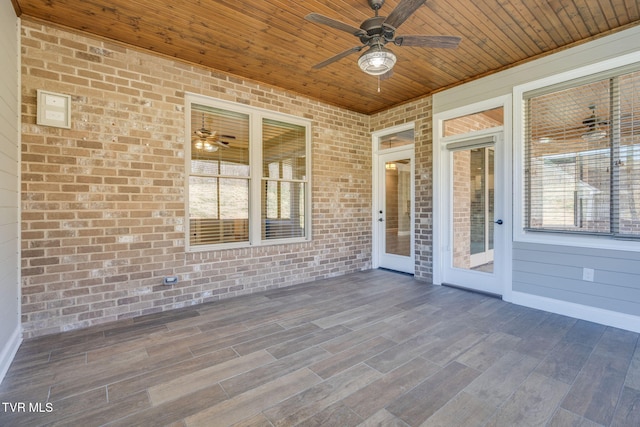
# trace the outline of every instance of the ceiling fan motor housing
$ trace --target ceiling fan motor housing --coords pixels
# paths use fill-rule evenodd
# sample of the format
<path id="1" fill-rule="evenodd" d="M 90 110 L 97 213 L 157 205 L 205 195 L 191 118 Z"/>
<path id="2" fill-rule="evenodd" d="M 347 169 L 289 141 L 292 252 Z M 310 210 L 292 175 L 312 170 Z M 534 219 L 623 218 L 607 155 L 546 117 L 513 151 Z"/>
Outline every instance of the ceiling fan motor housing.
<path id="1" fill-rule="evenodd" d="M 387 31 L 383 26 L 386 17 L 376 16 L 365 20 L 359 27 L 367 33 L 359 37 L 361 42 L 366 45 L 370 45 L 371 40 L 374 39 L 375 44 L 383 43 L 384 44 L 393 38 L 393 31 Z"/>

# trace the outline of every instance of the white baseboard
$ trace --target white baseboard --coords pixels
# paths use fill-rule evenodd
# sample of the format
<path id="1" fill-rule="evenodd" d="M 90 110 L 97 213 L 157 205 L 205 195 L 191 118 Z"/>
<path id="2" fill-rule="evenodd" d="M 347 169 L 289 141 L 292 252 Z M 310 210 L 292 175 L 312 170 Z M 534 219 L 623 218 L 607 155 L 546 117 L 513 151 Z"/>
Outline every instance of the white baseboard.
<path id="1" fill-rule="evenodd" d="M 640 333 L 640 317 L 632 315 L 599 308 L 538 296 L 520 292 L 512 291 L 509 296 L 509 302 L 520 305 L 550 312 L 567 316 L 600 324 L 630 331 Z"/>
<path id="2" fill-rule="evenodd" d="M 2 349 L 0 349 L 0 384 L 5 376 L 22 342 L 21 324 L 19 324 L 14 331 L 11 336 Z"/>

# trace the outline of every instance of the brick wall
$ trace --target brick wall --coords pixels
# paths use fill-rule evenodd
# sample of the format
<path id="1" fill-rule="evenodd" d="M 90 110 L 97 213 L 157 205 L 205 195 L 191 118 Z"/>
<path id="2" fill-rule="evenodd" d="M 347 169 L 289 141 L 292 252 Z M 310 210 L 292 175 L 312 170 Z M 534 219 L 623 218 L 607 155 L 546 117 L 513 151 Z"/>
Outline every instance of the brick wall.
<path id="1" fill-rule="evenodd" d="M 415 278 L 430 282 L 433 277 L 433 197 L 432 178 L 433 174 L 432 133 L 432 108 L 431 97 L 425 97 L 371 116 L 371 132 L 411 122 L 415 122 L 415 218 Z"/>
<path id="2" fill-rule="evenodd" d="M 453 203 L 452 238 L 453 242 L 452 249 L 452 266 L 456 268 L 469 269 L 471 266 L 471 233 L 472 221 L 471 217 L 472 213 L 471 190 L 472 185 L 471 178 L 471 150 L 461 150 L 453 152 Z"/>
<path id="3" fill-rule="evenodd" d="M 371 179 L 370 118 L 270 87 L 157 56 L 25 18 L 22 22 L 22 320 L 26 338 L 63 331 L 351 272 L 371 268 Z M 185 253 L 184 92 L 191 92 L 308 118 L 313 121 L 313 242 L 193 253 Z M 36 89 L 72 95 L 72 125 L 70 130 L 36 125 Z M 179 284 L 170 288 L 161 284 L 164 275 L 179 275 Z M 420 139 L 430 131 L 423 119 L 417 133 Z M 420 189 L 421 198 L 430 190 Z M 421 222 L 429 219 L 423 211 Z"/>
<path id="4" fill-rule="evenodd" d="M 443 136 L 448 136 L 459 135 L 475 131 L 478 131 L 504 125 L 503 124 L 503 107 L 493 109 L 456 118 L 444 121 L 443 126 Z"/>

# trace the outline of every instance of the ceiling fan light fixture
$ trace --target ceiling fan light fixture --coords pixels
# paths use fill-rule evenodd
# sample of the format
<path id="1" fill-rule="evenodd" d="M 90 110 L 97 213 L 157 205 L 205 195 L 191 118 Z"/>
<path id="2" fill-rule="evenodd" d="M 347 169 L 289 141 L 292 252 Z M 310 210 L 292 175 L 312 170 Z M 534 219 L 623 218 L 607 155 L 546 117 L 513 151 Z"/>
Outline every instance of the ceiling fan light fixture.
<path id="1" fill-rule="evenodd" d="M 582 139 L 586 141 L 592 142 L 599 141 L 606 138 L 608 133 L 604 130 L 593 130 L 582 134 Z"/>
<path id="2" fill-rule="evenodd" d="M 397 59 L 395 54 L 390 50 L 379 45 L 374 45 L 359 57 L 358 62 L 359 67 L 367 74 L 376 76 L 384 74 L 391 70 L 395 64 Z"/>

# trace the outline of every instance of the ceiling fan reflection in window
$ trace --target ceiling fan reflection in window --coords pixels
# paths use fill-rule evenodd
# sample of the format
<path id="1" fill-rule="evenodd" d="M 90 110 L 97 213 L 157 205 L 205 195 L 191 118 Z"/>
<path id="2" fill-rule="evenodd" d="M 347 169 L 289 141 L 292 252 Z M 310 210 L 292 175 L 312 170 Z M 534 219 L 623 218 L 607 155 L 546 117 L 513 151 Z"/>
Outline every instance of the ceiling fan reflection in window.
<path id="1" fill-rule="evenodd" d="M 349 49 L 313 66 L 314 69 L 320 69 L 353 53 L 368 49 L 358 58 L 358 65 L 365 73 L 383 78 L 389 78 L 397 59 L 395 54 L 385 46 L 390 43 L 399 46 L 406 46 L 456 49 L 462 39 L 456 36 L 434 35 L 406 35 L 396 36 L 395 32 L 399 26 L 407 20 L 427 0 L 401 0 L 393 11 L 386 17 L 377 15 L 386 0 L 368 0 L 368 5 L 375 11 L 375 16 L 367 19 L 361 23 L 359 28 L 333 19 L 317 13 L 311 13 L 304 18 L 308 21 L 328 26 L 351 34 L 359 38 L 361 45 Z"/>
<path id="2" fill-rule="evenodd" d="M 582 121 L 583 127 L 587 131 L 582 134 L 582 138 L 587 141 L 596 141 L 601 140 L 607 137 L 607 131 L 609 127 L 609 120 L 602 118 L 598 117 L 596 113 L 596 105 L 591 105 L 588 107 L 591 112 L 591 115 Z"/>
<path id="3" fill-rule="evenodd" d="M 606 118 L 602 117 L 597 114 L 597 107 L 594 103 L 588 106 L 590 112 L 589 116 L 581 120 L 579 125 L 572 127 L 566 127 L 562 126 L 558 128 L 550 127 L 551 131 L 535 138 L 534 141 L 541 144 L 545 144 L 563 141 L 571 141 L 579 137 L 586 142 L 595 142 L 603 140 L 608 136 L 610 121 Z M 571 118 L 572 125 L 575 122 L 575 118 Z M 562 117 L 561 113 L 558 117 Z"/>
<path id="4" fill-rule="evenodd" d="M 236 140 L 235 136 L 229 135 L 217 135 L 217 131 L 211 131 L 205 127 L 205 116 L 203 112 L 202 117 L 202 125 L 200 129 L 197 129 L 192 137 L 192 144 L 195 149 L 207 152 L 214 152 L 221 148 L 229 148 L 230 142 L 225 140 L 227 139 Z"/>

